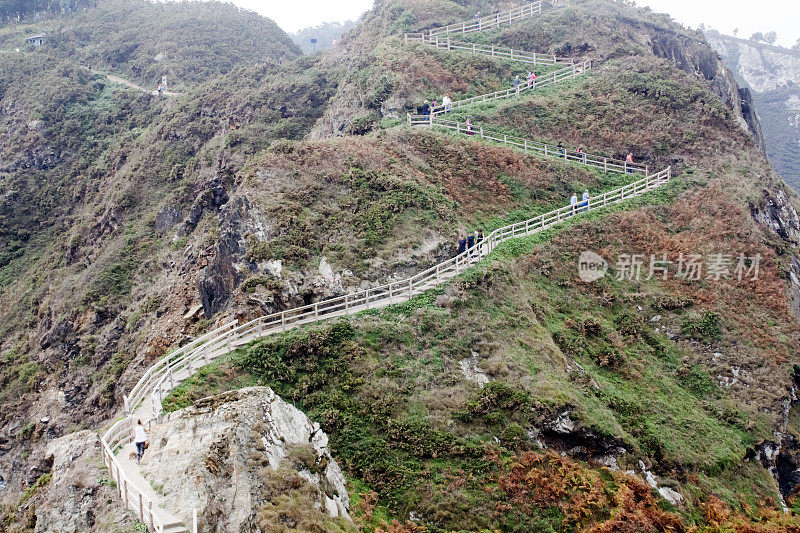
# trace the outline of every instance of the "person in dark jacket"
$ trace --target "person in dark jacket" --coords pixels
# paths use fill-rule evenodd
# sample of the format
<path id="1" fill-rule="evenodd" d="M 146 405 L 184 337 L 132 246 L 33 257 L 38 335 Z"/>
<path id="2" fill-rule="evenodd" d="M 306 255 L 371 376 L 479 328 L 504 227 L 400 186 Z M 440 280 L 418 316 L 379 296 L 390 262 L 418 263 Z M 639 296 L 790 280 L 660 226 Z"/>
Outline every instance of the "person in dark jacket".
<path id="1" fill-rule="evenodd" d="M 472 248 L 475 244 L 475 238 L 474 234 L 470 233 L 467 237 L 467 248 L 468 250 Z M 474 256 L 474 251 L 470 251 L 470 256 Z"/>
<path id="2" fill-rule="evenodd" d="M 465 252 L 466 250 L 466 242 L 467 244 L 466 238 L 462 235 L 459 236 L 458 245 L 458 250 L 457 254 L 459 255 Z"/>
<path id="3" fill-rule="evenodd" d="M 482 254 L 481 242 L 484 240 L 484 235 L 482 229 L 479 229 L 476 236 L 475 241 L 478 248 L 478 255 L 481 256 Z"/>
<path id="4" fill-rule="evenodd" d="M 430 115 L 430 109 L 431 109 L 428 101 L 426 99 L 422 107 L 422 115 Z"/>

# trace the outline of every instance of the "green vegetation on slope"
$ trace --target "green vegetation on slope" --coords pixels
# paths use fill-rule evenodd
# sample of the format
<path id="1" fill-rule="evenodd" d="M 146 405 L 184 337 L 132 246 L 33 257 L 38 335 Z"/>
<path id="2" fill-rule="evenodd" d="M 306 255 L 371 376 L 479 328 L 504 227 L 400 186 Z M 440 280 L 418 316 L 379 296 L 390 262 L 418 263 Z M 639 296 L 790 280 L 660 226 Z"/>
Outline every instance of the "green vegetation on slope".
<path id="1" fill-rule="evenodd" d="M 164 402 L 169 411 L 202 396 L 253 382 L 271 386 L 281 396 L 296 403 L 330 435 L 333 452 L 364 493 L 376 491 L 378 505 L 386 507 L 389 517 L 405 518 L 412 510 L 433 530 L 509 529 L 532 523 L 545 530 L 565 525 L 569 530 L 611 519 L 613 506 L 610 501 L 582 513 L 559 500 L 550 507 L 517 505 L 514 486 L 485 491 L 507 477 L 510 465 L 527 464 L 540 439 L 559 450 L 559 438 L 549 421 L 563 412 L 577 425 L 573 442 L 594 450 L 623 446 L 628 452 L 620 457 L 621 466 L 637 470 L 637 461 L 644 458 L 670 484 L 691 499 L 682 519 L 702 525 L 708 487 L 742 512 L 776 496 L 767 471 L 739 466 L 746 450 L 771 433 L 765 417 L 739 404 L 695 363 L 689 336 L 674 338 L 667 331 L 695 316 L 696 302 L 687 296 L 677 304 L 662 282 L 639 284 L 609 278 L 590 288 L 572 282 L 572 260 L 563 265 L 562 256 L 575 257 L 571 242 L 588 237 L 612 243 L 621 236 L 615 229 L 596 231 L 592 223 L 578 221 L 563 228 L 502 245 L 484 265 L 474 268 L 445 288 L 436 289 L 405 304 L 365 313 L 349 320 L 297 330 L 255 342 L 176 391 Z M 592 480 L 592 490 L 615 494 L 625 485 L 615 476 L 570 463 L 569 467 Z M 639 205 L 667 203 L 651 211 L 655 217 L 669 213 L 685 186 L 678 181 L 665 190 L 639 200 Z M 474 356 L 494 380 L 480 391 L 461 376 L 459 363 Z M 614 228 L 625 207 L 616 207 L 617 215 L 595 213 L 590 219 Z M 542 478 L 535 492 L 546 489 L 548 482 Z M 657 313 L 660 319 L 656 326 L 648 318 Z"/>
<path id="2" fill-rule="evenodd" d="M 36 23 L 25 22 L 0 27 L 0 50 L 25 49 L 25 35 L 42 32 L 48 36 L 45 47 L 36 53 L 54 54 L 82 65 L 106 69 L 154 90 L 162 75 L 166 75 L 169 89 L 181 91 L 200 84 L 240 66 L 269 63 L 275 64 L 298 57 L 302 52 L 274 22 L 252 12 L 218 2 L 205 2 L 196 5 L 184 2 L 155 3 L 142 0 L 100 0 L 95 8 L 82 9 Z"/>

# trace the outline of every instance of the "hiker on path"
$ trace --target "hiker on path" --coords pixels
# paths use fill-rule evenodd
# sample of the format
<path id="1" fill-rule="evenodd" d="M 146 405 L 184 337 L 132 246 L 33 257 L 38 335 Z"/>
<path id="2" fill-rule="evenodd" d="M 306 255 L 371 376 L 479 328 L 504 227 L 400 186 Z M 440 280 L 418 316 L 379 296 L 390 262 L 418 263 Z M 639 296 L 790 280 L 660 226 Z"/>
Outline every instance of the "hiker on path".
<path id="1" fill-rule="evenodd" d="M 478 10 L 475 14 L 473 18 L 473 19 L 476 23 L 479 22 L 480 16 L 480 10 Z"/>
<path id="2" fill-rule="evenodd" d="M 627 155 L 626 160 L 626 171 L 631 174 L 632 170 L 633 169 L 628 168 L 629 164 L 633 163 L 633 153 L 631 152 Z"/>
<path id="3" fill-rule="evenodd" d="M 475 237 L 473 233 L 469 233 L 467 237 L 467 250 L 470 250 L 469 255 L 470 257 L 474 256 L 474 250 L 471 250 L 473 247 L 475 243 Z"/>
<path id="4" fill-rule="evenodd" d="M 528 85 L 531 86 L 534 84 L 535 80 L 537 77 L 534 72 L 529 72 L 527 76 Z"/>
<path id="5" fill-rule="evenodd" d="M 134 434 L 134 440 L 136 448 L 137 456 L 137 464 L 140 464 L 140 461 L 144 453 L 147 439 L 147 433 L 142 423 L 141 419 L 139 419 L 135 428 Z"/>
<path id="6" fill-rule="evenodd" d="M 520 85 L 521 82 L 520 81 L 519 75 L 516 75 L 513 81 L 513 87 L 516 89 L 518 89 Z"/>
<path id="7" fill-rule="evenodd" d="M 495 19 L 495 23 L 499 26 L 499 19 L 500 15 L 499 10 L 496 6 L 494 10 Z"/>
<path id="8" fill-rule="evenodd" d="M 585 189 L 582 196 L 582 211 L 586 211 L 588 208 L 590 195 L 589 194 L 588 189 Z"/>
<path id="9" fill-rule="evenodd" d="M 466 250 L 466 245 L 467 241 L 463 234 L 459 236 L 458 245 L 458 250 L 457 255 L 459 255 L 465 252 Z"/>
<path id="10" fill-rule="evenodd" d="M 478 255 L 480 256 L 482 255 L 482 251 L 481 244 L 484 239 L 484 235 L 482 229 L 478 229 L 475 240 L 478 247 Z"/>
<path id="11" fill-rule="evenodd" d="M 443 98 L 442 103 L 444 107 L 444 112 L 447 113 L 451 111 L 452 111 L 452 101 L 449 94 L 447 92 Z"/>
<path id="12" fill-rule="evenodd" d="M 421 110 L 422 110 L 422 115 L 430 115 L 431 108 L 430 107 L 428 100 L 425 100 Z"/>
<path id="13" fill-rule="evenodd" d="M 467 135 L 473 135 L 472 126 L 471 116 L 468 116 L 466 120 L 466 125 Z"/>
<path id="14" fill-rule="evenodd" d="M 561 156 L 564 155 L 564 148 L 562 140 L 561 142 L 560 140 L 557 146 L 559 155 Z"/>
<path id="15" fill-rule="evenodd" d="M 161 82 L 158 82 L 157 87 L 157 92 L 160 97 L 162 95 L 164 90 Z"/>
<path id="16" fill-rule="evenodd" d="M 570 216 L 572 216 L 576 214 L 578 201 L 577 194 L 578 193 L 573 193 L 573 194 L 570 200 L 571 209 L 571 213 Z"/>

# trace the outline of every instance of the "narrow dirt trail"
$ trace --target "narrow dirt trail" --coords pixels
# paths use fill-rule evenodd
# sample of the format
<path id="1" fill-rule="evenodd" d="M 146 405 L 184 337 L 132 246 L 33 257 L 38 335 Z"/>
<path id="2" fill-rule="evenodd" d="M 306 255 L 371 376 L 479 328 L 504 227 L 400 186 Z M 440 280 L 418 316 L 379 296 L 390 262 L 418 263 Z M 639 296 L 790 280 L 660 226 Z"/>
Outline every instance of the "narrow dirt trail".
<path id="1" fill-rule="evenodd" d="M 156 96 L 158 95 L 157 90 L 149 90 L 137 84 L 125 79 L 115 75 L 109 74 L 105 74 L 106 78 L 111 82 L 121 84 L 138 91 Z M 164 91 L 163 95 L 168 96 L 182 96 L 183 93 Z"/>

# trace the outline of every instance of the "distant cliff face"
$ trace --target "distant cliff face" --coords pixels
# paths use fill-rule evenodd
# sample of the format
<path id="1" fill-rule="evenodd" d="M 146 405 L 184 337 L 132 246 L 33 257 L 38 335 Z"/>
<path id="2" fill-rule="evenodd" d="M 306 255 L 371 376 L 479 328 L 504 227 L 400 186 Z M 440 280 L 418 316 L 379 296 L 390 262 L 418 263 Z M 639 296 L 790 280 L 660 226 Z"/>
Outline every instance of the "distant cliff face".
<path id="1" fill-rule="evenodd" d="M 738 39 L 709 31 L 706 35 L 708 41 L 724 62 L 734 73 L 738 81 L 747 85 L 752 91 L 756 110 L 761 121 L 766 141 L 768 156 L 773 165 L 786 181 L 796 189 L 800 189 L 800 51 L 786 49 L 755 42 Z"/>

